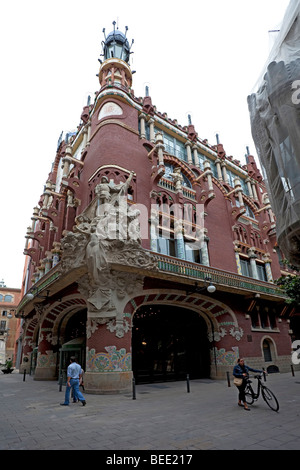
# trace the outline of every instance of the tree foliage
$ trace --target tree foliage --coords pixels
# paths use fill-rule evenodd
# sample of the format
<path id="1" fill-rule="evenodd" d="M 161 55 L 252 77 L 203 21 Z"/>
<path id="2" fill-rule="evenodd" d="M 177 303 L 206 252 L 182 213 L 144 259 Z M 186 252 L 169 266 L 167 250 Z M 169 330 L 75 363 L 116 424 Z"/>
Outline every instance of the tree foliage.
<path id="1" fill-rule="evenodd" d="M 286 303 L 291 304 L 296 306 L 300 306 L 300 277 L 297 275 L 289 275 L 285 276 L 282 276 L 278 279 L 275 282 L 278 286 L 287 296 Z"/>

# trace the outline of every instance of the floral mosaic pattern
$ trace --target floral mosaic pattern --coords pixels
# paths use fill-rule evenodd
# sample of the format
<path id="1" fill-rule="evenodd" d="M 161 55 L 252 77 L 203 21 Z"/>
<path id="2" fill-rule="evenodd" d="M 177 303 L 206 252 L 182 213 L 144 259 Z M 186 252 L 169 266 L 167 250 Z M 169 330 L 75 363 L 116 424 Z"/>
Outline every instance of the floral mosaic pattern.
<path id="1" fill-rule="evenodd" d="M 56 362 L 56 354 L 55 354 L 51 351 L 46 351 L 46 354 L 41 354 L 39 351 L 37 358 L 37 366 L 40 368 L 49 368 L 55 366 Z"/>
<path id="2" fill-rule="evenodd" d="M 216 360 L 217 365 L 230 366 L 231 366 L 235 365 L 237 360 L 239 356 L 239 348 L 237 347 L 232 347 L 232 351 L 227 351 L 223 348 L 219 349 L 215 348 L 211 352 L 211 362 L 213 365 L 215 358 Z"/>
<path id="3" fill-rule="evenodd" d="M 102 352 L 96 353 L 95 349 L 91 349 L 88 353 L 87 362 L 87 370 L 91 372 L 124 372 L 131 371 L 131 353 L 129 352 L 126 353 L 126 349 L 124 348 L 117 350 L 116 346 L 108 346 L 110 347 L 105 347 L 106 353 Z"/>

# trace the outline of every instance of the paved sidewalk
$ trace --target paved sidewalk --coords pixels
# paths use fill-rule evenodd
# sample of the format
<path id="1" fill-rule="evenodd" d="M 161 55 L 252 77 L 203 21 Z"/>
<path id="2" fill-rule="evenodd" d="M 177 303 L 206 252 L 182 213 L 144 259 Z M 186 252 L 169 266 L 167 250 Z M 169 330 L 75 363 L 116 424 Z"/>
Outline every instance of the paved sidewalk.
<path id="1" fill-rule="evenodd" d="M 64 399 L 64 389 L 60 391 L 57 381 L 50 382 L 34 381 L 30 375 L 23 382 L 23 375 L 16 372 L 10 375 L 0 374 L 1 417 L 0 422 L 0 450 L 134 450 L 168 450 L 172 452 L 194 450 L 300 450 L 300 373 L 292 374 L 272 374 L 267 377 L 267 385 L 276 395 L 280 404 L 279 413 L 270 410 L 261 397 L 251 408 L 251 412 L 245 412 L 242 408 L 237 406 L 237 389 L 232 385 L 228 387 L 227 381 L 195 380 L 190 382 L 190 393 L 187 393 L 187 382 L 162 383 L 136 386 L 136 399 L 131 395 L 97 395 L 85 394 L 87 404 L 84 408 L 80 403 L 64 407 L 59 405 Z"/>

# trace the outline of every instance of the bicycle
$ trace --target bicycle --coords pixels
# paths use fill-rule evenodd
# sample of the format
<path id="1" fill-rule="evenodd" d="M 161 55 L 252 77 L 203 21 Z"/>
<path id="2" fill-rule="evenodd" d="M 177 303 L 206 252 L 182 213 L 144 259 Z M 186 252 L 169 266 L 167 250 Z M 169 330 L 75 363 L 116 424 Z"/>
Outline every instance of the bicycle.
<path id="1" fill-rule="evenodd" d="M 266 403 L 272 410 L 277 412 L 279 409 L 279 404 L 277 399 L 272 391 L 261 382 L 262 375 L 255 375 L 254 378 L 256 378 L 258 382 L 257 385 L 257 392 L 254 391 L 251 385 L 252 381 L 248 379 L 247 384 L 245 390 L 245 396 L 247 405 L 252 405 L 254 401 L 258 399 L 261 392 L 263 398 Z"/>

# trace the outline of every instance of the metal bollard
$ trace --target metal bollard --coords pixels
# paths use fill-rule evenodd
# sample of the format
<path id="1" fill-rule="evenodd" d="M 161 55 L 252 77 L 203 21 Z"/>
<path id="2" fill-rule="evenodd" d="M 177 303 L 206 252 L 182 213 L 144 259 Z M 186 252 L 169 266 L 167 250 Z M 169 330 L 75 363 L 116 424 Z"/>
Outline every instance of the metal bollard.
<path id="1" fill-rule="evenodd" d="M 61 374 L 59 381 L 59 392 L 63 391 L 62 390 L 62 383 L 63 379 L 62 381 L 63 378 Z"/>
<path id="2" fill-rule="evenodd" d="M 291 368 L 292 376 L 295 376 L 294 369 L 293 365 L 291 363 Z"/>
<path id="3" fill-rule="evenodd" d="M 190 393 L 190 385 L 189 378 L 189 374 L 187 374 L 187 393 Z"/>
<path id="4" fill-rule="evenodd" d="M 133 395 L 132 399 L 135 400 L 136 398 L 136 393 L 135 384 L 135 380 L 133 377 L 132 381 L 133 391 Z"/>
<path id="5" fill-rule="evenodd" d="M 228 370 L 226 373 L 227 377 L 228 388 L 229 387 L 231 387 L 230 378 Z"/>
<path id="6" fill-rule="evenodd" d="M 24 369 L 23 378 L 23 382 L 25 382 L 26 374 L 26 369 Z"/>

